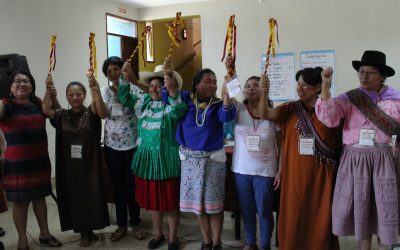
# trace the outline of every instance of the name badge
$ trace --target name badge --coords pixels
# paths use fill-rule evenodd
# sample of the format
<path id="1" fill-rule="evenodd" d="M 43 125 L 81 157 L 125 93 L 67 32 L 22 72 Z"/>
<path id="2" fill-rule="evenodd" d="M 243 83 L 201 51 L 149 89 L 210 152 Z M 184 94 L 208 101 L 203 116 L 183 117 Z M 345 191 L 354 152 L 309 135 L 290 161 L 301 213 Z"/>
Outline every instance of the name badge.
<path id="1" fill-rule="evenodd" d="M 71 145 L 71 158 L 74 159 L 82 159 L 82 145 Z"/>
<path id="2" fill-rule="evenodd" d="M 299 140 L 299 154 L 302 155 L 311 155 L 311 156 L 315 154 L 315 138 L 311 137 L 300 137 Z"/>
<path id="3" fill-rule="evenodd" d="M 253 135 L 251 136 L 247 136 L 247 142 L 246 147 L 247 145 L 247 150 L 250 151 L 254 152 L 256 151 L 260 151 L 261 146 L 261 142 L 260 137 L 259 135 Z"/>
<path id="4" fill-rule="evenodd" d="M 393 147 L 396 147 L 397 135 L 392 135 L 391 139 L 391 143 L 389 144 Z"/>
<path id="5" fill-rule="evenodd" d="M 368 146 L 374 146 L 375 131 L 370 129 L 362 129 L 360 130 L 359 141 L 359 145 Z"/>
<path id="6" fill-rule="evenodd" d="M 227 87 L 228 93 L 230 97 L 234 97 L 235 96 L 241 92 L 240 84 L 237 78 L 234 78 L 234 79 L 227 83 Z"/>
<path id="7" fill-rule="evenodd" d="M 122 104 L 118 103 L 113 103 L 112 105 L 112 109 L 111 116 L 122 116 L 123 114 L 122 110 L 123 108 Z"/>

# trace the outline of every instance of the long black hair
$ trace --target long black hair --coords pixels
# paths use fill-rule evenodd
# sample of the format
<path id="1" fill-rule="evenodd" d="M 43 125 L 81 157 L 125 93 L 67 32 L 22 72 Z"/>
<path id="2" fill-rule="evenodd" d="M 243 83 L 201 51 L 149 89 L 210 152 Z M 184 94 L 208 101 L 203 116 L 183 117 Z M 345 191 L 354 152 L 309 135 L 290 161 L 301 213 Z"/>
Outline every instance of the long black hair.
<path id="1" fill-rule="evenodd" d="M 16 76 L 16 75 L 21 74 L 26 76 L 30 80 L 31 88 L 32 86 L 32 91 L 30 95 L 29 96 L 29 100 L 37 106 L 38 106 L 40 110 L 42 109 L 41 106 L 41 99 L 35 95 L 36 87 L 35 81 L 33 76 L 29 72 L 22 70 L 16 70 L 12 74 L 11 73 L 9 86 L 10 90 L 10 99 L 14 99 L 15 98 L 11 91 L 11 86 L 13 83 Z"/>

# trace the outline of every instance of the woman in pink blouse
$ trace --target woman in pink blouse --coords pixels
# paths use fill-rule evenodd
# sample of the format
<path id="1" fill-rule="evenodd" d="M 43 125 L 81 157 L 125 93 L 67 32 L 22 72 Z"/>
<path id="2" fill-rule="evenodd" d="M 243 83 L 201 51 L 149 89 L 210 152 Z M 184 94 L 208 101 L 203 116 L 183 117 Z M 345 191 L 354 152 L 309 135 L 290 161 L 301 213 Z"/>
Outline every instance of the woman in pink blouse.
<path id="1" fill-rule="evenodd" d="M 400 92 L 384 84 L 386 78 L 394 75 L 395 71 L 390 67 L 386 65 L 386 57 L 384 53 L 377 51 L 365 51 L 360 61 L 352 61 L 353 67 L 357 72 L 360 83 L 359 87 L 343 94 L 332 100 L 330 94 L 330 85 L 332 78 L 332 69 L 328 68 L 321 73 L 323 79 L 321 96 L 316 105 L 316 113 L 319 119 L 328 127 L 343 125 L 343 141 L 345 145 L 341 157 L 334 194 L 332 209 L 333 225 L 333 232 L 339 236 L 354 235 L 359 244 L 359 249 L 371 249 L 371 242 L 372 234 L 377 234 L 379 249 L 384 249 L 397 242 L 399 219 L 398 192 L 399 188 L 397 184 L 396 171 L 393 159 L 393 152 L 400 129 Z"/>

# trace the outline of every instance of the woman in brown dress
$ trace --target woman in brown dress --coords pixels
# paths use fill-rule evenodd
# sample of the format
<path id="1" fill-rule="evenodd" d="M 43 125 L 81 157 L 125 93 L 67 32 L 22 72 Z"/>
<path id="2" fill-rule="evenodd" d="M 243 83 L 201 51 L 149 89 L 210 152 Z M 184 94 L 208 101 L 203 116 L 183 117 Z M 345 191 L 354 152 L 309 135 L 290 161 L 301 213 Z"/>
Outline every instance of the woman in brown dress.
<path id="1" fill-rule="evenodd" d="M 296 75 L 299 100 L 285 103 L 275 108 L 270 108 L 267 104 L 269 89 L 269 79 L 264 75 L 262 79 L 262 92 L 260 100 L 260 107 L 261 118 L 276 122 L 281 127 L 282 133 L 281 165 L 282 170 L 281 179 L 280 211 L 278 225 L 278 231 L 279 249 L 284 250 L 335 249 L 339 248 L 337 237 L 332 235 L 331 217 L 332 195 L 335 178 L 335 166 L 337 162 L 340 143 L 335 135 L 334 130 L 326 127 L 317 119 L 314 108 L 316 101 L 321 90 L 321 77 L 322 67 L 301 69 Z"/>
<path id="2" fill-rule="evenodd" d="M 99 239 L 92 231 L 102 229 L 109 225 L 109 218 L 107 204 L 104 195 L 102 179 L 101 148 L 100 144 L 101 130 L 101 118 L 106 118 L 106 109 L 100 93 L 99 85 L 93 76 L 93 72 L 88 72 L 88 76 L 92 99 L 92 104 L 88 107 L 83 106 L 86 95 L 86 88 L 79 82 L 73 82 L 69 83 L 66 89 L 67 100 L 71 107 L 70 109 L 60 109 L 56 110 L 51 108 L 51 98 L 57 94 L 50 74 L 47 80 L 47 90 L 43 102 L 43 113 L 55 121 L 56 133 L 56 184 L 60 219 L 62 231 L 73 230 L 81 234 L 80 247 L 89 247 L 92 241 Z"/>

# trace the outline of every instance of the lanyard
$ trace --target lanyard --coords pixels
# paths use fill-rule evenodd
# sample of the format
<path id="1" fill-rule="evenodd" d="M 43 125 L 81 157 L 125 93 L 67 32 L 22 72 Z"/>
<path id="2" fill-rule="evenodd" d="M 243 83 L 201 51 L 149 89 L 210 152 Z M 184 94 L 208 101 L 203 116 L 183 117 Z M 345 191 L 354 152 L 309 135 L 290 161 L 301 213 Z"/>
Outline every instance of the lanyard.
<path id="1" fill-rule="evenodd" d="M 210 98 L 210 100 L 207 106 L 204 110 L 201 116 L 202 116 L 202 118 L 200 122 L 199 121 L 198 116 L 199 110 L 199 106 L 198 102 L 199 103 L 197 99 L 196 100 L 195 104 L 196 110 L 196 125 L 200 127 L 204 125 L 206 119 L 206 115 L 207 111 L 209 108 L 211 104 L 213 98 Z"/>
<path id="2" fill-rule="evenodd" d="M 257 117 L 254 117 L 252 113 L 250 107 L 249 109 L 249 105 L 246 105 L 246 107 L 252 119 L 253 126 L 254 132 L 257 132 L 259 126 L 261 122 L 261 119 L 257 119 Z M 255 120 L 258 120 L 258 122 L 257 124 Z"/>

